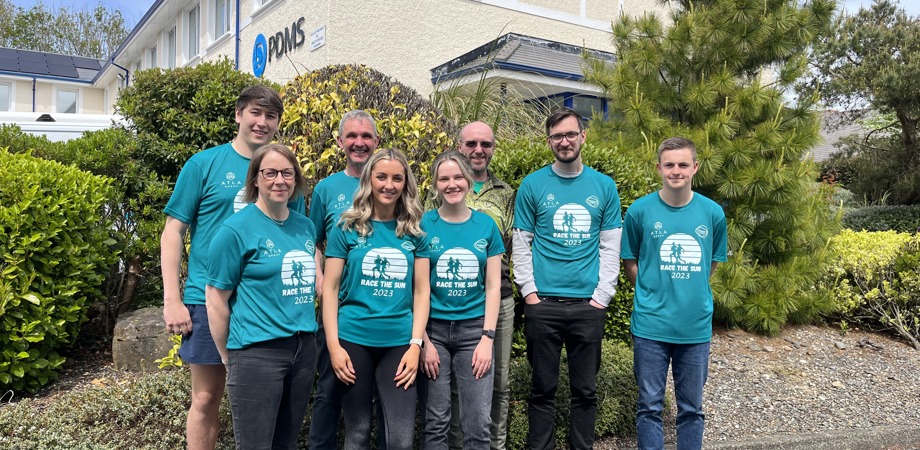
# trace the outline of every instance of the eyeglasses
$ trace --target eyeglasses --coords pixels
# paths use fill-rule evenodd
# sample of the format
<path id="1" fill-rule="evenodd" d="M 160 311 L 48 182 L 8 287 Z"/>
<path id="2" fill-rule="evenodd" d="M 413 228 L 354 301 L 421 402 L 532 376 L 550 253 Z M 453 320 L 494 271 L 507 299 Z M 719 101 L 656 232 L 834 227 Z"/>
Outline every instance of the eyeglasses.
<path id="1" fill-rule="evenodd" d="M 558 144 L 562 142 L 563 138 L 567 139 L 570 142 L 574 142 L 576 138 L 580 137 L 581 132 L 570 131 L 570 132 L 554 134 L 549 136 L 549 140 L 554 144 Z"/>
<path id="2" fill-rule="evenodd" d="M 280 171 L 275 169 L 261 169 L 259 171 L 264 179 L 270 181 L 275 180 L 280 173 L 284 180 L 291 180 L 295 178 L 296 173 L 294 169 L 285 169 Z"/>
<path id="3" fill-rule="evenodd" d="M 470 140 L 464 142 L 464 146 L 468 148 L 473 149 L 477 147 L 477 145 L 484 149 L 489 149 L 494 146 L 494 142 L 490 141 L 482 141 Z"/>

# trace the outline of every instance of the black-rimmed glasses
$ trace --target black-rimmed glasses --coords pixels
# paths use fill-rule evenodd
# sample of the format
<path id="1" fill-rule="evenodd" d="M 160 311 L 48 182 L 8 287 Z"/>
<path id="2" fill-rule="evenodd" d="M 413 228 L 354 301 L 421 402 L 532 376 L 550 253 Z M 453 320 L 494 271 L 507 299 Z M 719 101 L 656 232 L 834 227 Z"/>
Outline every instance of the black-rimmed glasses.
<path id="1" fill-rule="evenodd" d="M 268 181 L 275 180 L 280 173 L 284 180 L 291 180 L 295 178 L 296 173 L 294 169 L 286 169 L 282 170 L 270 169 L 261 169 L 259 171 L 264 179 Z"/>
<path id="2" fill-rule="evenodd" d="M 570 131 L 570 132 L 554 134 L 549 136 L 549 140 L 554 144 L 558 144 L 562 142 L 563 138 L 567 139 L 570 142 L 574 142 L 578 138 L 581 133 L 580 132 Z"/>

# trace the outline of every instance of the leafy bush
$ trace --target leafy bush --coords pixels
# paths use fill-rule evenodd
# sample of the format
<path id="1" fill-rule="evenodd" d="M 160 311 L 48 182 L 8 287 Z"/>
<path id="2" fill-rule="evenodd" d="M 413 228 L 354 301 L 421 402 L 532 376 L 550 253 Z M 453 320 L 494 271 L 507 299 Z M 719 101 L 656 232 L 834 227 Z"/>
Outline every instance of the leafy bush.
<path id="1" fill-rule="evenodd" d="M 347 111 L 361 108 L 374 116 L 381 139 L 381 148 L 396 148 L 405 153 L 418 180 L 420 191 L 424 193 L 430 184 L 429 167 L 435 156 L 445 150 L 453 148 L 458 130 L 456 124 L 447 119 L 432 104 L 409 87 L 384 74 L 361 65 L 334 65 L 296 77 L 281 90 L 285 107 L 280 132 L 280 141 L 291 147 L 299 158 L 308 181 L 308 192 L 320 180 L 345 168 L 345 159 L 336 142 L 339 121 Z"/>
<path id="2" fill-rule="evenodd" d="M 843 226 L 849 229 L 857 231 L 891 231 L 911 233 L 920 231 L 920 205 L 892 205 L 890 206 L 870 206 L 845 213 L 842 219 Z"/>
<path id="3" fill-rule="evenodd" d="M 831 249 L 836 263 L 830 275 L 825 278 L 820 285 L 827 295 L 835 300 L 838 313 L 843 320 L 861 324 L 868 328 L 894 332 L 911 343 L 915 349 L 920 350 L 920 236 L 890 231 L 882 232 L 857 232 L 845 230 L 831 240 Z"/>
<path id="4" fill-rule="evenodd" d="M 31 153 L 34 149 L 59 148 L 62 144 L 58 142 L 53 142 L 49 140 L 44 136 L 36 136 L 22 131 L 21 127 L 11 124 L 0 124 L 0 143 L 11 153 Z"/>
<path id="5" fill-rule="evenodd" d="M 127 443 L 135 449 L 184 449 L 185 421 L 190 402 L 188 394 L 191 388 L 188 369 L 162 371 L 141 375 L 130 381 L 111 381 L 104 379 L 97 385 L 65 393 L 40 409 L 32 398 L 0 407 L 0 447 L 18 450 L 41 448 L 67 449 L 122 448 Z M 629 435 L 635 432 L 634 421 L 637 393 L 632 371 L 632 353 L 628 347 L 605 341 L 603 349 L 604 358 L 598 377 L 598 409 L 596 429 L 597 436 Z M 511 367 L 512 396 L 509 411 L 508 448 L 524 448 L 528 426 L 526 399 L 529 394 L 530 366 L 524 358 L 514 358 Z M 563 362 L 557 399 L 557 443 L 565 442 L 568 422 L 569 390 L 567 380 L 567 365 Z M 230 410 L 225 397 L 221 409 L 221 425 L 217 448 L 224 449 L 233 448 L 232 424 Z M 310 417 L 309 409 L 297 448 L 307 449 Z"/>
<path id="6" fill-rule="evenodd" d="M 65 359 L 56 352 L 60 347 L 74 341 L 86 316 L 86 306 L 101 296 L 99 289 L 104 279 L 106 270 L 115 260 L 108 224 L 102 216 L 103 206 L 114 194 L 109 180 L 24 154 L 16 155 L 3 151 L 0 155 L 0 268 L 0 340 L 3 344 L 0 360 L 0 388 L 34 392 L 56 377 Z"/>
<path id="7" fill-rule="evenodd" d="M 635 416 L 637 405 L 638 392 L 633 373 L 633 355 L 631 349 L 623 344 L 605 341 L 602 349 L 603 358 L 597 378 L 597 415 L 595 431 L 597 437 L 610 436 L 623 436 L 635 433 Z M 526 448 L 526 437 L 528 429 L 527 402 L 531 385 L 531 368 L 525 358 L 516 358 L 512 360 L 509 384 L 512 390 L 509 404 L 508 423 L 507 448 Z M 568 381 L 568 369 L 565 352 L 563 352 L 556 402 L 556 426 L 555 430 L 556 448 L 566 448 L 568 435 L 570 392 Z"/>

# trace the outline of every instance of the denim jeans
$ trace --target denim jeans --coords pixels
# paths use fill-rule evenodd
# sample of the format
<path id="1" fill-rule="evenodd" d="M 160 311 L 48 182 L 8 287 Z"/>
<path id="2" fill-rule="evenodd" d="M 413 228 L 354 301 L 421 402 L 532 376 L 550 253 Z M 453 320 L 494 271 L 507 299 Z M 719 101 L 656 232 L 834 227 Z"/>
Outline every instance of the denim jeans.
<path id="1" fill-rule="evenodd" d="M 541 297 L 541 303 L 525 305 L 525 330 L 527 346 L 527 356 L 533 370 L 531 394 L 528 407 L 529 428 L 527 440 L 529 449 L 550 450 L 554 449 L 555 402 L 562 346 L 566 347 L 571 393 L 569 428 L 569 449 L 593 449 L 595 423 L 597 407 L 596 394 L 596 377 L 601 361 L 601 344 L 604 328 L 605 310 L 591 306 L 586 299 L 552 299 Z"/>
<path id="2" fill-rule="evenodd" d="M 484 318 L 456 321 L 430 319 L 427 328 L 428 337 L 437 350 L 440 362 L 438 378 L 432 380 L 420 374 L 420 403 L 423 413 L 423 449 L 448 450 L 447 436 L 452 414 L 451 389 L 451 379 L 456 383 L 459 400 L 459 417 L 464 438 L 463 448 L 468 450 L 475 449 L 486 450 L 490 445 L 490 418 L 493 384 L 493 366 L 483 377 L 476 379 L 473 373 L 472 362 L 473 354 L 482 337 Z"/>
<path id="3" fill-rule="evenodd" d="M 371 423 L 372 424 L 374 387 L 378 396 L 383 426 L 383 430 L 378 430 L 378 435 L 382 433 L 388 450 L 411 450 L 413 444 L 415 428 L 417 394 L 415 383 L 408 387 L 397 387 L 394 378 L 400 361 L 408 349 L 408 345 L 393 347 L 369 347 L 353 343 L 340 339 L 340 343 L 347 352 L 351 361 L 356 380 L 354 384 L 348 386 L 337 379 L 336 388 L 342 396 L 342 404 L 345 420 L 345 450 L 370 449 Z"/>
<path id="4" fill-rule="evenodd" d="M 229 351 L 227 387 L 232 414 L 234 434 L 237 449 L 295 449 L 313 387 L 316 356 L 316 346 L 314 333 L 297 332 L 294 336 L 253 344 L 243 349 Z"/>
<path id="5" fill-rule="evenodd" d="M 636 419 L 639 449 L 664 449 L 662 418 L 662 411 L 669 364 L 673 375 L 678 412 L 676 420 L 677 430 L 677 449 L 682 450 L 693 450 L 701 448 L 704 428 L 704 415 L 702 409 L 702 400 L 703 388 L 708 375 L 709 342 L 694 344 L 675 344 L 646 339 L 633 336 L 634 348 L 634 371 L 639 390 L 638 407 Z"/>

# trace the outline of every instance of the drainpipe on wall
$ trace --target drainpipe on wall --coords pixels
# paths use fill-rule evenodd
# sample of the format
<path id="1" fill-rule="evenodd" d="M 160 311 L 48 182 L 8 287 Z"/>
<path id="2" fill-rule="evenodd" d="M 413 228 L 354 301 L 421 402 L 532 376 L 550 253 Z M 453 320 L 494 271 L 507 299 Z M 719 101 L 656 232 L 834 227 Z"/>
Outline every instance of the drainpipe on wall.
<path id="1" fill-rule="evenodd" d="M 32 86 L 32 112 L 36 112 L 36 90 L 37 78 L 33 76 L 32 81 L 33 81 Z"/>
<path id="2" fill-rule="evenodd" d="M 124 71 L 125 86 L 127 87 L 129 85 L 130 79 L 130 71 L 124 67 L 121 66 L 113 61 L 112 60 L 111 64 L 120 69 Z"/>
<path id="3" fill-rule="evenodd" d="M 236 0 L 236 11 L 235 50 L 235 70 L 239 70 L 240 48 L 240 16 L 241 18 L 240 8 L 241 0 Z"/>

